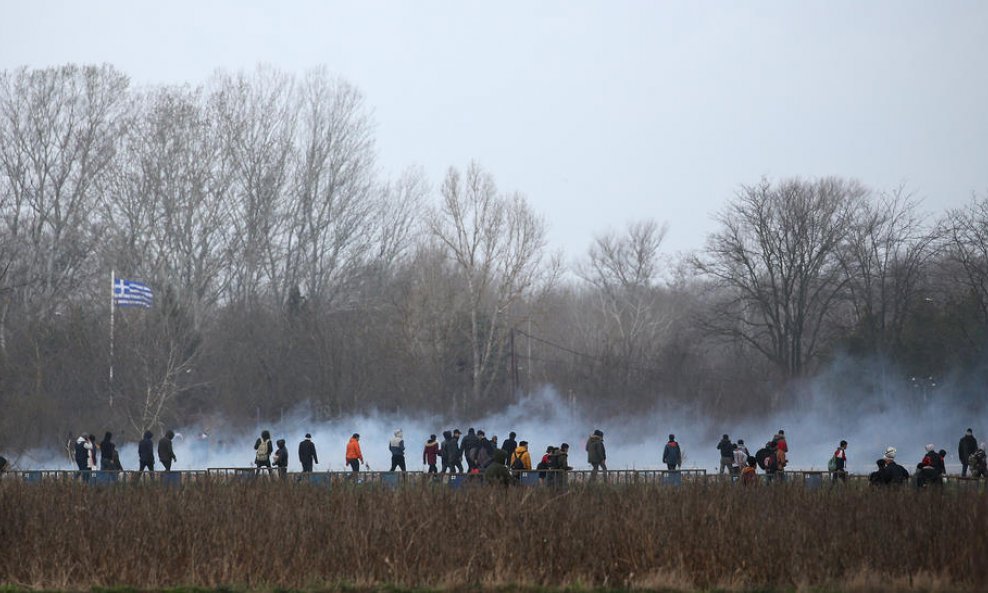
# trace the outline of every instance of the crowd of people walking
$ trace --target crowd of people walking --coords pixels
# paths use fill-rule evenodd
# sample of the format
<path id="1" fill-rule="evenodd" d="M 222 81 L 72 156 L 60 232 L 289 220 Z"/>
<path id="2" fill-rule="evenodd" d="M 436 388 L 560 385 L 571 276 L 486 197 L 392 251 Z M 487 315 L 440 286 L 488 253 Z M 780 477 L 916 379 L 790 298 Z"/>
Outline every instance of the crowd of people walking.
<path id="1" fill-rule="evenodd" d="M 569 463 L 570 444 L 548 445 L 535 465 L 529 443 L 512 431 L 499 446 L 497 435 L 488 437 L 485 430 L 470 428 L 464 434 L 456 428 L 442 431 L 442 440 L 432 433 L 422 447 L 422 463 L 426 474 L 464 474 L 477 478 L 509 483 L 523 472 L 537 471 L 540 480 L 555 483 L 566 482 L 565 472 L 573 469 Z M 745 486 L 756 483 L 759 471 L 770 480 L 787 471 L 790 450 L 785 431 L 781 429 L 752 454 L 743 438 L 733 441 L 727 433 L 714 445 L 719 454 L 718 474 L 728 474 Z M 941 485 L 945 476 L 947 451 L 928 444 L 913 474 L 897 461 L 897 448 L 889 446 L 876 462 L 876 469 L 868 476 L 872 484 L 882 486 L 906 483 L 913 477 L 918 487 Z M 99 443 L 94 434 L 83 434 L 68 445 L 80 472 L 123 470 L 112 433 L 107 432 Z M 153 432 L 146 430 L 138 446 L 138 471 L 155 471 L 157 462 L 167 473 L 177 462 L 173 442 L 178 435 L 169 429 L 155 444 Z M 290 457 L 285 439 L 273 440 L 269 431 L 265 429 L 255 441 L 253 465 L 257 468 L 268 468 L 283 476 L 287 474 Z M 979 443 L 969 427 L 957 446 L 962 478 L 988 478 L 985 443 Z M 590 434 L 585 444 L 591 482 L 597 480 L 599 472 L 608 472 L 603 430 L 597 429 Z M 846 482 L 848 476 L 848 442 L 841 439 L 826 465 L 832 483 Z M 346 467 L 353 473 L 370 469 L 363 456 L 360 434 L 354 432 L 346 444 L 344 459 Z M 391 457 L 390 472 L 407 471 L 406 445 L 402 429 L 394 431 L 387 445 Z M 320 459 L 310 433 L 298 443 L 298 461 L 304 474 L 313 472 Z M 674 434 L 669 434 L 662 452 L 662 461 L 668 471 L 677 471 L 683 465 L 684 453 Z M 0 456 L 0 472 L 8 468 L 7 460 Z"/>

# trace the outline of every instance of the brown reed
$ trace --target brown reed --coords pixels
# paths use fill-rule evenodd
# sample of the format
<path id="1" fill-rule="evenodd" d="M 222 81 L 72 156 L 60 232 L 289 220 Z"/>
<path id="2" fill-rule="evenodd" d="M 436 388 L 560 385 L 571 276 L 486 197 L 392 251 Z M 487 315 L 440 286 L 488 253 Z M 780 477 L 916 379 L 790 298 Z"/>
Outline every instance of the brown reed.
<path id="1" fill-rule="evenodd" d="M 442 487 L 410 486 L 396 490 L 355 486 L 333 487 L 264 481 L 236 483 L 206 481 L 174 489 L 154 484 L 123 484 L 99 487 L 76 483 L 26 484 L 0 481 L 0 583 L 20 587 L 70 589 L 119 586 L 153 589 L 173 586 L 319 589 L 346 583 L 361 587 L 388 584 L 408 587 L 523 586 L 668 587 L 675 589 L 768 587 L 773 588 L 836 587 L 875 583 L 977 590 L 988 551 L 986 497 L 976 492 L 881 490 L 862 488 L 808 490 L 784 485 L 745 489 L 726 484 L 690 484 L 677 488 L 642 485 L 621 487 L 574 487 L 568 490 L 478 487 L 453 491 Z"/>

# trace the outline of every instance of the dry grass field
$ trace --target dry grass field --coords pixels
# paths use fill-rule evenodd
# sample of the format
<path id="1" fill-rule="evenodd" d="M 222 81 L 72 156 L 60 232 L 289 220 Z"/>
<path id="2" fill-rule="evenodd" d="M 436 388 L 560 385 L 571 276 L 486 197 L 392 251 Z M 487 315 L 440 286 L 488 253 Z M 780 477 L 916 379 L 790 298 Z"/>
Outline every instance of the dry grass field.
<path id="1" fill-rule="evenodd" d="M 278 482 L 202 483 L 176 488 L 138 484 L 97 487 L 74 483 L 24 484 L 0 481 L 0 583 L 14 589 L 88 590 L 95 587 L 127 587 L 145 590 L 186 587 L 250 590 L 433 590 L 543 591 L 563 588 L 667 590 L 984 591 L 988 546 L 988 498 L 976 492 L 883 491 L 866 488 L 809 491 L 791 485 L 743 489 L 727 484 L 696 484 L 675 488 L 648 486 L 573 488 L 569 490 L 473 488 L 456 491 L 423 486 L 398 489 L 317 486 Z"/>

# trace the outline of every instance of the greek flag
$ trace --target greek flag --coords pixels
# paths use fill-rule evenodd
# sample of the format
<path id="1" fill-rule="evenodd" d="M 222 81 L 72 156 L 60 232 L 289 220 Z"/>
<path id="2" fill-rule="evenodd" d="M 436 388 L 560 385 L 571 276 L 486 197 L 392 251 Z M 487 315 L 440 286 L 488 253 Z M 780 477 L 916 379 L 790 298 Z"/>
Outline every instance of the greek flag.
<path id="1" fill-rule="evenodd" d="M 119 278 L 114 279 L 113 294 L 113 301 L 116 306 L 123 307 L 139 307 L 150 308 L 153 304 L 153 293 L 150 287 L 143 283 L 135 281 Z"/>

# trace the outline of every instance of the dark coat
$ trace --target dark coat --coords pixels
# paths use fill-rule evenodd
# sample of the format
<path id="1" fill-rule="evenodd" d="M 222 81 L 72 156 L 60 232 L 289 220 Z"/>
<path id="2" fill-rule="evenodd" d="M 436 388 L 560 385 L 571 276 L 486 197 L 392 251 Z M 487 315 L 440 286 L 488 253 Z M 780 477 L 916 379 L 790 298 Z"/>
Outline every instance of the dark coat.
<path id="1" fill-rule="evenodd" d="M 282 446 L 276 450 L 275 455 L 277 458 L 276 462 L 274 463 L 275 467 L 284 468 L 288 468 L 289 456 L 287 448 L 288 447 Z"/>
<path id="2" fill-rule="evenodd" d="M 967 464 L 969 456 L 978 449 L 978 444 L 974 436 L 970 435 L 966 435 L 960 439 L 958 449 L 958 456 L 962 464 Z"/>
<path id="3" fill-rule="evenodd" d="M 733 458 L 733 451 L 735 447 L 729 439 L 721 439 L 716 447 L 720 452 L 722 458 Z"/>
<path id="4" fill-rule="evenodd" d="M 162 462 L 175 461 L 177 460 L 174 453 L 171 439 L 166 436 L 161 438 L 158 443 L 158 457 Z"/>
<path id="5" fill-rule="evenodd" d="M 506 452 L 509 458 L 512 453 L 516 450 L 518 446 L 518 442 L 510 437 L 504 441 L 501 446 L 501 450 Z"/>
<path id="6" fill-rule="evenodd" d="M 664 448 L 662 461 L 666 464 L 681 465 L 682 461 L 682 453 L 678 444 L 676 441 L 669 441 Z"/>
<path id="7" fill-rule="evenodd" d="M 592 465 L 598 465 L 606 461 L 606 452 L 604 443 L 602 437 L 595 435 L 591 435 L 586 444 L 586 448 L 588 459 L 588 463 Z"/>
<path id="8" fill-rule="evenodd" d="M 484 481 L 488 484 L 495 484 L 508 485 L 512 484 L 515 480 L 505 463 L 505 454 L 503 450 L 499 450 L 494 453 L 494 458 L 484 472 Z"/>
<path id="9" fill-rule="evenodd" d="M 318 463 L 316 448 L 313 442 L 308 439 L 306 439 L 300 442 L 298 450 L 299 461 L 304 465 L 308 465 L 313 463 Z"/>
<path id="10" fill-rule="evenodd" d="M 106 470 L 118 470 L 122 468 L 117 467 L 118 459 L 115 444 L 109 440 L 105 440 L 100 443 L 101 465 L 101 469 Z"/>
<path id="11" fill-rule="evenodd" d="M 154 464 L 154 445 L 151 437 L 145 435 L 145 438 L 140 441 L 138 446 L 139 460 L 142 464 Z"/>
<path id="12" fill-rule="evenodd" d="M 480 439 L 474 434 L 468 434 L 463 437 L 461 446 L 460 447 L 462 454 L 466 455 L 468 459 L 473 460 L 474 449 L 480 445 Z"/>
<path id="13" fill-rule="evenodd" d="M 442 457 L 447 465 L 452 465 L 460 461 L 462 457 L 462 451 L 459 446 L 457 439 L 451 436 L 443 442 L 441 450 Z"/>

